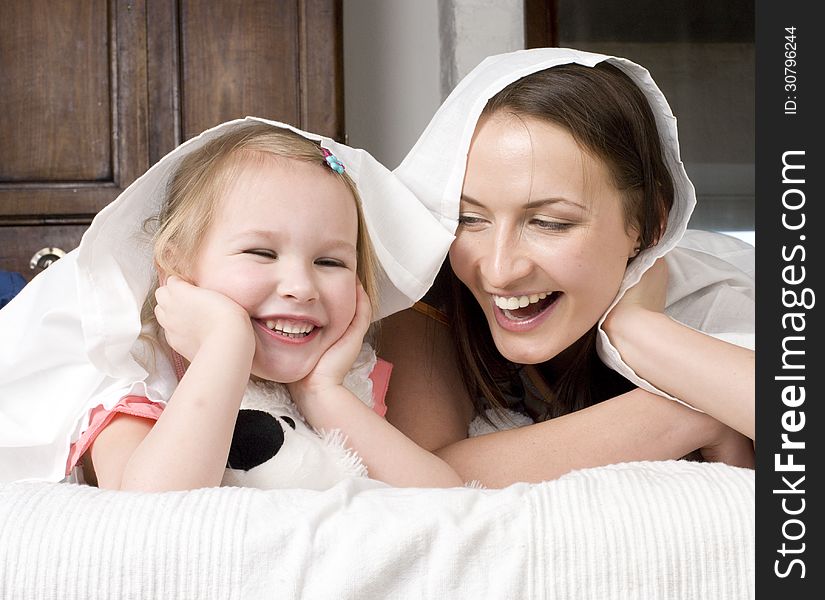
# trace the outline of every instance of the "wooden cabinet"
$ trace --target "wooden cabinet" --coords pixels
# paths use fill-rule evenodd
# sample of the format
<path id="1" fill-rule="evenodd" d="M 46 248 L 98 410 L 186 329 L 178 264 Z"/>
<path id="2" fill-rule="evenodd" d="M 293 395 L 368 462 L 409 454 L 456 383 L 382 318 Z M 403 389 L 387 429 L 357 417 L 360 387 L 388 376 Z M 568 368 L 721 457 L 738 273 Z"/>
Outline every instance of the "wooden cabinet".
<path id="1" fill-rule="evenodd" d="M 3 0 L 0 9 L 0 268 L 34 276 L 41 268 L 30 269 L 29 262 L 43 248 L 74 249 L 94 215 L 156 161 L 181 142 L 224 120 L 251 115 L 275 119 L 343 140 L 343 106 L 341 0 L 66 0 Z"/>

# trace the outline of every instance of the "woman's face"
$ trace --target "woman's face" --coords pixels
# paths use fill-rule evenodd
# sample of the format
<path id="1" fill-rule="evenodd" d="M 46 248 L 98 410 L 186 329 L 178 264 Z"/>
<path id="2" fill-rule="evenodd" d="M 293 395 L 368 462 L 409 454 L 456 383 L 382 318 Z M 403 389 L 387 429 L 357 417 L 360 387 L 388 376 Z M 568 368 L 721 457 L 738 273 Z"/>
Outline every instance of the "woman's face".
<path id="1" fill-rule="evenodd" d="M 450 250 L 450 261 L 455 274 L 468 287 L 482 307 L 498 351 L 510 361 L 522 364 L 535 364 L 550 360 L 579 340 L 601 317 L 615 296 L 637 242 L 637 233 L 626 226 L 622 206 L 623 198 L 604 163 L 585 152 L 564 128 L 535 118 L 498 113 L 480 120 L 470 146 L 461 202 L 457 237 Z"/>

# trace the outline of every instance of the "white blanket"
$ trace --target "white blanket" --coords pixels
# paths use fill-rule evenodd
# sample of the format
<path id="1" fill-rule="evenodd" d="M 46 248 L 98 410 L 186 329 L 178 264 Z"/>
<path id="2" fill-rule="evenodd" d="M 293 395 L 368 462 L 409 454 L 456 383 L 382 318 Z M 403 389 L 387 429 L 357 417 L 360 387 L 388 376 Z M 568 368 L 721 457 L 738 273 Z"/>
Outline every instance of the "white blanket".
<path id="1" fill-rule="evenodd" d="M 573 472 L 551 483 L 514 485 L 503 490 L 457 489 L 393 489 L 369 480 L 348 480 L 326 491 L 223 488 L 153 494 L 105 491 L 73 484 L 17 483 L 0 486 L 0 597 L 72 600 L 170 598 L 215 599 L 280 598 L 332 599 L 411 598 L 456 599 L 687 599 L 742 600 L 754 597 L 754 472 L 722 465 L 668 461 L 631 463 Z"/>

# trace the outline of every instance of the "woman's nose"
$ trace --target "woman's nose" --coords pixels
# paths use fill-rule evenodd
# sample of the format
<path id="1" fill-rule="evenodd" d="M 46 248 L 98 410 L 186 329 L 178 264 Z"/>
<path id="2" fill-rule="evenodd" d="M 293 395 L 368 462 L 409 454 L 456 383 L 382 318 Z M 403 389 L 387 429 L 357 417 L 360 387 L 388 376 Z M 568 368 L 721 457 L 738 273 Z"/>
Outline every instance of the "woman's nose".
<path id="1" fill-rule="evenodd" d="M 508 234 L 504 233 L 494 236 L 490 244 L 484 251 L 484 255 L 480 262 L 481 274 L 490 286 L 502 290 L 511 288 L 521 280 L 529 275 L 532 267 L 532 261 L 529 255 L 529 251 L 522 243 L 519 232 Z"/>

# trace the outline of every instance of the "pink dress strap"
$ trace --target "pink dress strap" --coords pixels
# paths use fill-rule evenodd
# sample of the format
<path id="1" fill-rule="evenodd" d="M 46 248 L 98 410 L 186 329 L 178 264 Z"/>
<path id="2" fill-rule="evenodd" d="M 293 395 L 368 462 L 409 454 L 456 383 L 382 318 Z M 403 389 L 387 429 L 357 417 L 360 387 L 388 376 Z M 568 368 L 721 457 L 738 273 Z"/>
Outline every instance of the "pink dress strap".
<path id="1" fill-rule="evenodd" d="M 393 366 L 393 364 L 378 357 L 376 364 L 369 377 L 372 381 L 372 392 L 374 403 L 373 409 L 379 416 L 384 417 L 387 411 L 385 399 Z"/>
<path id="2" fill-rule="evenodd" d="M 131 395 L 123 397 L 111 410 L 106 410 L 103 405 L 99 405 L 90 411 L 90 418 L 89 425 L 76 442 L 71 445 L 66 470 L 66 475 L 76 466 L 83 454 L 87 451 L 101 431 L 109 424 L 116 414 L 120 413 L 157 421 L 164 407 L 141 396 Z"/>

